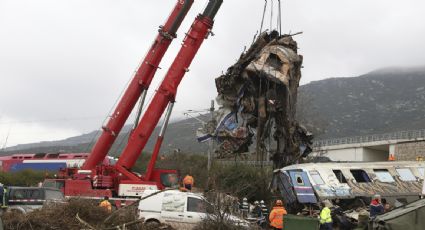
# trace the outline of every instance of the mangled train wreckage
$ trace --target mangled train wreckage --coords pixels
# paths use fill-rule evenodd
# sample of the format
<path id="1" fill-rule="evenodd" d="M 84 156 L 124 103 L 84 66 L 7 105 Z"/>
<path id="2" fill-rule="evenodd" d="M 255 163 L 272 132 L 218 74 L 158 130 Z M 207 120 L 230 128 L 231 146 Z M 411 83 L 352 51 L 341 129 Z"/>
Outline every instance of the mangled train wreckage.
<path id="1" fill-rule="evenodd" d="M 274 163 L 274 168 L 279 168 L 296 162 L 300 157 L 305 156 L 311 151 L 312 135 L 295 120 L 298 85 L 301 77 L 302 56 L 297 53 L 297 44 L 291 35 L 281 35 L 275 31 L 261 33 L 248 50 L 242 54 L 238 61 L 228 69 L 226 73 L 215 79 L 218 93 L 216 100 L 220 107 L 215 114 L 215 120 L 207 124 L 201 131 L 198 137 L 203 140 L 207 137 L 214 138 L 218 144 L 215 152 L 217 158 L 223 158 L 232 157 L 238 154 L 248 152 L 255 139 L 257 159 L 261 161 L 265 160 L 265 153 L 269 153 Z"/>
<path id="2" fill-rule="evenodd" d="M 274 171 L 271 188 L 285 199 L 287 205 L 293 207 L 299 207 L 308 204 L 316 204 L 320 201 L 327 200 L 337 202 L 346 209 L 357 208 L 362 206 L 366 207 L 371 198 L 375 194 L 379 194 L 384 198 L 393 206 L 404 204 L 417 200 L 422 195 L 422 186 L 424 179 L 425 162 L 407 161 L 390 161 L 386 162 L 358 162 L 342 163 L 338 162 L 297 164 L 278 169 Z"/>

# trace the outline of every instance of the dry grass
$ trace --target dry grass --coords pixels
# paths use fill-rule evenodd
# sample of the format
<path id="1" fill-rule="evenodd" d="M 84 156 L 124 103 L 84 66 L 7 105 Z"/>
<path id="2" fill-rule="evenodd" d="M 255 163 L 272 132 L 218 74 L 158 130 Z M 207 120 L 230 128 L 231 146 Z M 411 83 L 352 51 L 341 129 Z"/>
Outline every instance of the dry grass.
<path id="1" fill-rule="evenodd" d="M 65 203 L 46 205 L 41 209 L 25 214 L 14 212 L 5 212 L 2 217 L 5 229 L 14 230 L 52 230 L 56 229 L 67 230 L 93 229 L 97 230 L 118 229 L 114 226 L 119 226 L 128 223 L 133 223 L 131 226 L 127 225 L 126 229 L 130 230 L 133 229 L 144 230 L 149 228 L 142 225 L 137 219 L 135 206 L 131 206 L 112 213 L 112 215 L 102 208 L 98 207 L 97 202 L 80 199 L 72 199 Z M 165 226 L 161 229 L 170 229 L 169 227 Z M 76 218 L 77 214 L 82 221 L 80 221 Z"/>

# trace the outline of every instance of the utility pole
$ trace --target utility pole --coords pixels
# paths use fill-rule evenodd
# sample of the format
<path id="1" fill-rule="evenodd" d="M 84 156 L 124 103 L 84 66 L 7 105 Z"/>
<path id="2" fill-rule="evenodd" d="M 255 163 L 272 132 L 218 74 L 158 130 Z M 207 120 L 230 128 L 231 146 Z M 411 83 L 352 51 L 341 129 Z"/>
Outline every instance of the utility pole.
<path id="1" fill-rule="evenodd" d="M 213 149 L 214 145 L 213 147 L 214 142 L 212 136 L 209 140 L 208 157 L 208 164 L 207 166 L 208 172 L 210 171 L 212 159 Z M 214 119 L 214 109 L 215 111 L 214 104 L 214 100 L 211 100 L 210 114 L 210 118 L 212 122 Z"/>

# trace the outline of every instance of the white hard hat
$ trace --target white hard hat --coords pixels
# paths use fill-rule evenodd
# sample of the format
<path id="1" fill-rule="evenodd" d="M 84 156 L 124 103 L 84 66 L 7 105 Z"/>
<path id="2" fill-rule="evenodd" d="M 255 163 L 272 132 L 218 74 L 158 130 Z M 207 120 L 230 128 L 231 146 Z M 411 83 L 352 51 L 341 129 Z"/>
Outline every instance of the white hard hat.
<path id="1" fill-rule="evenodd" d="M 263 204 L 264 204 L 264 200 L 261 200 L 260 203 Z"/>
<path id="2" fill-rule="evenodd" d="M 246 196 L 244 199 L 243 197 L 243 201 L 247 201 L 247 200 Z"/>

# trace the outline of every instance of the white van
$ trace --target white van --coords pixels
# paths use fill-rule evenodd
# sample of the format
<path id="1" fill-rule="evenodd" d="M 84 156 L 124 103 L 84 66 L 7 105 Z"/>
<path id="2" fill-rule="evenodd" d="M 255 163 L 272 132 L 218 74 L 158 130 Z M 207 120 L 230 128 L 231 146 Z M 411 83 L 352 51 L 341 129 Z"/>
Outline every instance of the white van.
<path id="1" fill-rule="evenodd" d="M 168 224 L 177 229 L 192 229 L 197 224 L 210 215 L 208 211 L 213 210 L 211 204 L 207 202 L 203 196 L 197 194 L 186 192 L 182 192 L 178 190 L 169 190 L 154 195 L 140 201 L 138 206 L 139 218 L 144 218 L 144 222 L 148 225 L 152 226 L 156 226 L 160 224 Z M 248 222 L 239 218 L 230 215 L 230 219 L 239 223 L 240 225 L 248 227 Z M 159 191 L 155 190 L 146 190 L 142 197 L 144 197 Z"/>

